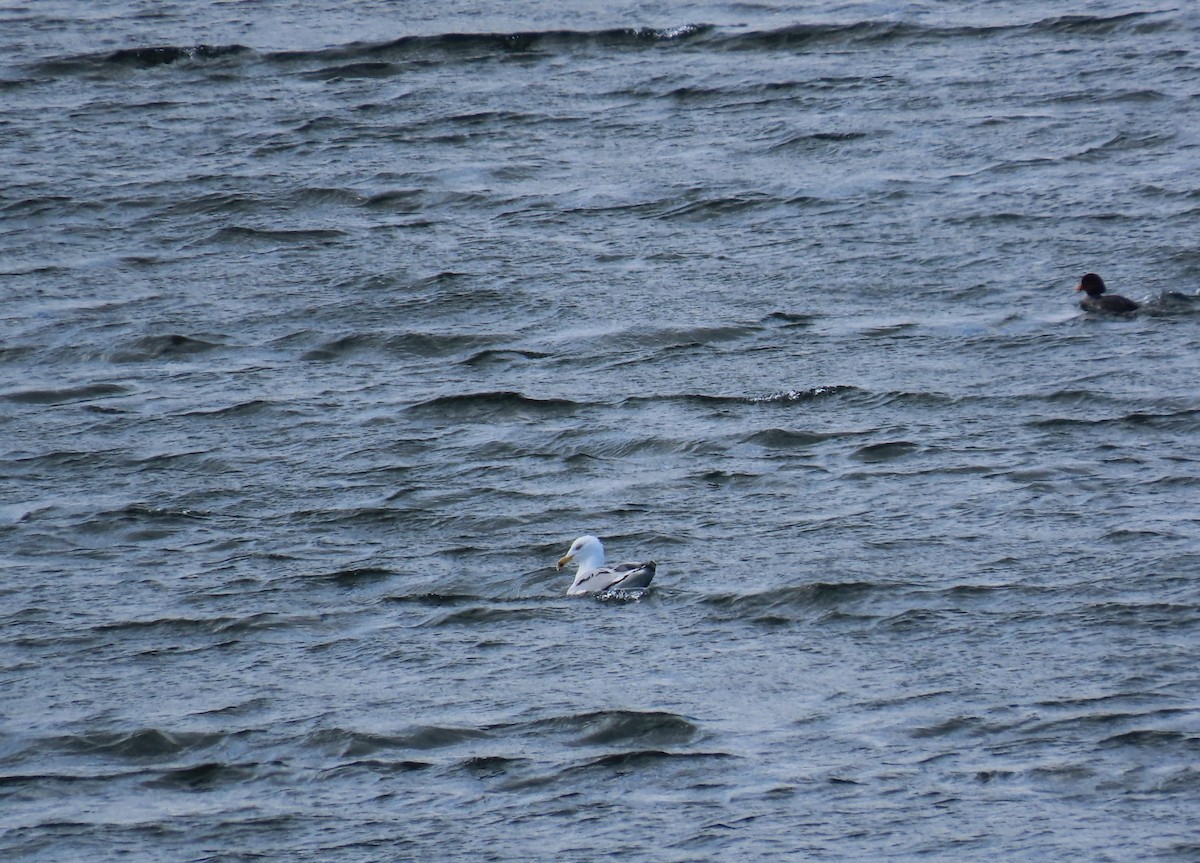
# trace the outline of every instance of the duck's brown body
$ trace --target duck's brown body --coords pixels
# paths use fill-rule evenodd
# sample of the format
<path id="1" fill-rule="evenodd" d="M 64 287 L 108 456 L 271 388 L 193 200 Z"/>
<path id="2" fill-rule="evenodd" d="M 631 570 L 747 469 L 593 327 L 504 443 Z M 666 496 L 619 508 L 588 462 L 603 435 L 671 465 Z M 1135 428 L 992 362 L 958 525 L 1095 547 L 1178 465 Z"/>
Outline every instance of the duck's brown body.
<path id="1" fill-rule="evenodd" d="M 1087 273 L 1082 278 L 1075 290 L 1084 292 L 1088 295 L 1081 301 L 1080 306 L 1084 311 L 1112 314 L 1126 314 L 1134 311 L 1139 308 L 1139 304 L 1123 296 L 1111 294 L 1106 294 L 1106 286 L 1099 274 Z"/>

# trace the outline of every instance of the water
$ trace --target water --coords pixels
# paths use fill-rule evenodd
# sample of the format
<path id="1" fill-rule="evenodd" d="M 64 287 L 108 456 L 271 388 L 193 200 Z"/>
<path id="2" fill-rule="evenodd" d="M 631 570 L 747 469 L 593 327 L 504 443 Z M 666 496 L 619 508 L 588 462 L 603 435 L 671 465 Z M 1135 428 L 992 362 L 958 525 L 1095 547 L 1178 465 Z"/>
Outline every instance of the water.
<path id="1" fill-rule="evenodd" d="M 505 5 L 296 3 L 269 10 L 243 4 L 41 3 L 0 9 L 0 259 L 5 301 L 0 308 L 0 616 L 0 852 L 9 860 L 568 860 L 981 859 L 1195 860 L 1200 850 L 1200 676 L 1198 659 L 1200 280 L 1197 13 L 1180 4 L 973 3 Z M 569 599 L 552 563 L 585 531 L 602 535 L 613 558 L 656 558 L 658 578 L 641 598 Z M 1146 306 L 1129 320 L 1084 316 L 1070 288 L 1089 269 Z"/>

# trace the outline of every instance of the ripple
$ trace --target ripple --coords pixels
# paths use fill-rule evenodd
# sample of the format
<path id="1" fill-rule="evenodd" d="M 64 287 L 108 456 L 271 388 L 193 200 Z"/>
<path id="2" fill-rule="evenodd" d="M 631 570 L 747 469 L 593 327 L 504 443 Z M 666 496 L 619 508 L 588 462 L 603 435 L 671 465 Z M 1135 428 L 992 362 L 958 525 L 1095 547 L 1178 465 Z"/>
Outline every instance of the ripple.
<path id="1" fill-rule="evenodd" d="M 138 339 L 126 348 L 120 349 L 111 354 L 110 359 L 116 363 L 146 362 L 152 360 L 180 358 L 206 353 L 224 347 L 221 343 L 176 333 L 147 336 Z"/>
<path id="2" fill-rule="evenodd" d="M 85 402 L 111 398 L 126 395 L 132 392 L 128 387 L 115 384 L 91 384 L 59 389 L 31 389 L 11 391 L 0 394 L 0 400 L 21 404 L 46 405 L 66 404 L 76 402 Z"/>
<path id="3" fill-rule="evenodd" d="M 95 732 L 58 739 L 55 743 L 57 748 L 75 752 L 138 760 L 169 758 L 217 746 L 226 738 L 221 734 L 192 732 L 171 732 L 156 728 L 145 728 L 124 732 Z"/>
<path id="4" fill-rule="evenodd" d="M 920 445 L 912 441 L 898 440 L 873 444 L 856 449 L 853 455 L 858 460 L 869 463 L 876 463 L 896 460 L 912 454 L 920 449 Z"/>
<path id="5" fill-rule="evenodd" d="M 192 791 L 211 790 L 227 784 L 241 785 L 259 777 L 260 771 L 256 765 L 237 765 L 218 762 L 206 762 L 197 765 L 169 770 L 146 782 L 146 787 Z"/>
<path id="6" fill-rule="evenodd" d="M 688 743 L 695 739 L 700 731 L 693 722 L 676 714 L 660 711 L 605 710 L 563 715 L 512 727 L 523 732 L 541 734 L 547 732 L 568 734 L 576 746 L 641 744 L 657 746 Z"/>
<path id="7" fill-rule="evenodd" d="M 307 741 L 309 745 L 334 753 L 341 757 L 359 757 L 389 750 L 433 750 L 451 748 L 467 743 L 487 738 L 488 734 L 477 729 L 424 725 L 399 734 L 388 734 L 354 731 L 338 728 L 321 730 L 309 735 Z"/>
<path id="8" fill-rule="evenodd" d="M 567 399 L 530 397 L 514 391 L 490 391 L 442 396 L 408 407 L 408 412 L 448 418 L 486 417 L 501 418 L 514 418 L 566 414 L 571 413 L 581 407 L 580 403 Z"/>
<path id="9" fill-rule="evenodd" d="M 149 67 L 176 63 L 183 60 L 207 60 L 250 53 L 250 49 L 241 45 L 231 45 L 213 46 L 201 44 L 200 45 L 180 47 L 176 46 L 159 46 L 144 48 L 132 48 L 118 49 L 105 56 L 105 62 L 114 65 Z"/>

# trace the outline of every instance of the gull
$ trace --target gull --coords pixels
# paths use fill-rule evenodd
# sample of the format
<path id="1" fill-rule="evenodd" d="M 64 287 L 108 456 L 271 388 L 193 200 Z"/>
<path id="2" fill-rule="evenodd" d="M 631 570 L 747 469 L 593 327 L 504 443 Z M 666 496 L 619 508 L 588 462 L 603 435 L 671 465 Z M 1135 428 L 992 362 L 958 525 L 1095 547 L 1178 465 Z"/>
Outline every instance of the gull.
<path id="1" fill-rule="evenodd" d="M 655 574 L 657 564 L 653 561 L 639 563 L 625 562 L 610 566 L 605 566 L 605 552 L 600 539 L 590 534 L 576 538 L 566 554 L 557 563 L 556 569 L 560 570 L 573 561 L 578 567 L 573 583 L 567 591 L 567 595 L 583 595 L 621 589 L 636 589 L 648 587 Z"/>

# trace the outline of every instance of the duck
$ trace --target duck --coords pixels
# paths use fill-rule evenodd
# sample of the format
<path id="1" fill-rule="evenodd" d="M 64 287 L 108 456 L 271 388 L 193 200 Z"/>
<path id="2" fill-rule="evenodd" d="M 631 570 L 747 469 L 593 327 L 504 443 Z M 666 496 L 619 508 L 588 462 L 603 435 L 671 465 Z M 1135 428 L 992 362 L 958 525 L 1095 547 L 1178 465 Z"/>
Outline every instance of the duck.
<path id="1" fill-rule="evenodd" d="M 592 535 L 584 535 L 574 540 L 566 554 L 556 562 L 556 570 L 560 571 L 573 561 L 577 566 L 575 578 L 567 593 L 570 597 L 614 590 L 629 590 L 645 588 L 651 583 L 656 571 L 656 564 L 653 560 L 639 563 L 625 562 L 610 566 L 605 565 L 605 552 L 601 539 Z"/>
<path id="2" fill-rule="evenodd" d="M 1080 306 L 1084 311 L 1114 314 L 1126 314 L 1134 311 L 1139 308 L 1139 304 L 1121 295 L 1105 294 L 1107 288 L 1102 278 L 1097 273 L 1088 273 L 1082 276 L 1079 285 L 1075 288 L 1076 292 L 1084 292 L 1088 295 L 1081 301 Z"/>

